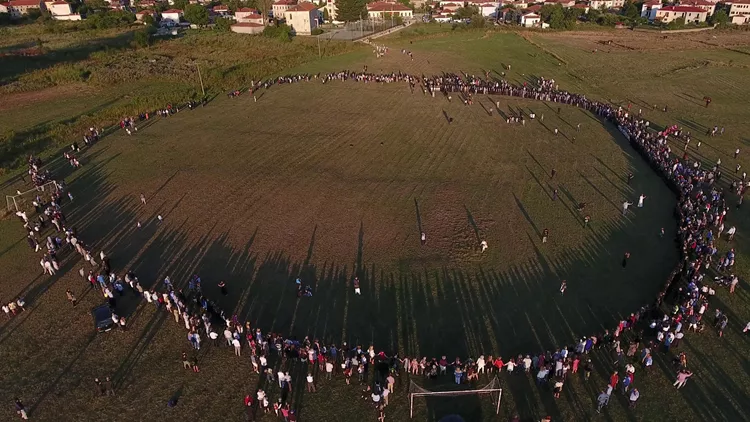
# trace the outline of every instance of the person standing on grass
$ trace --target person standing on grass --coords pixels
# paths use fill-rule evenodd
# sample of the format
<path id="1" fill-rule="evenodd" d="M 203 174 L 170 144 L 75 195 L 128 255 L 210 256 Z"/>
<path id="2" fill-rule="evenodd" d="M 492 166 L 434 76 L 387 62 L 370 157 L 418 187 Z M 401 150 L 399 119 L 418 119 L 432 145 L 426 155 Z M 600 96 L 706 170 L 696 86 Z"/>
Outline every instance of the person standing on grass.
<path id="1" fill-rule="evenodd" d="M 486 240 L 482 240 L 480 244 L 482 254 L 488 248 L 488 244 Z"/>
<path id="2" fill-rule="evenodd" d="M 223 280 L 218 283 L 218 288 L 219 286 L 222 295 L 226 296 L 228 293 L 226 286 L 224 281 Z"/>
<path id="3" fill-rule="evenodd" d="M 308 373 L 306 380 L 307 380 L 307 392 L 316 392 L 315 384 L 314 383 L 314 379 L 311 373 Z"/>
<path id="4" fill-rule="evenodd" d="M 622 203 L 622 214 L 624 217 L 627 213 L 629 206 L 634 205 L 630 202 L 626 201 Z"/>
<path id="5" fill-rule="evenodd" d="M 738 148 L 737 148 L 734 153 L 734 159 L 737 159 L 740 153 L 740 149 Z"/>
<path id="6" fill-rule="evenodd" d="M 640 396 L 639 390 L 635 387 L 631 392 L 629 398 L 629 406 L 632 410 L 636 408 L 636 404 Z"/>
<path id="7" fill-rule="evenodd" d="M 354 289 L 354 293 L 357 295 L 361 295 L 361 291 L 359 278 L 355 276 L 353 282 Z"/>
<path id="8" fill-rule="evenodd" d="M 566 280 L 562 280 L 560 287 L 560 291 L 561 295 L 564 295 L 565 291 L 567 288 L 567 284 Z"/>
<path id="9" fill-rule="evenodd" d="M 591 218 L 589 215 L 586 215 L 584 218 L 584 228 L 587 228 Z"/>
<path id="10" fill-rule="evenodd" d="M 550 179 L 554 179 L 554 178 L 556 174 L 556 169 L 552 168 L 551 170 Z"/>
<path id="11" fill-rule="evenodd" d="M 610 397 L 607 393 L 603 391 L 598 395 L 597 400 L 597 413 L 601 413 L 601 410 L 608 405 L 608 404 Z"/>
<path id="12" fill-rule="evenodd" d="M 72 293 L 70 289 L 67 289 L 66 292 L 66 296 L 68 301 L 71 302 L 71 303 L 74 308 L 77 304 L 77 300 L 73 293 Z"/>
<path id="13" fill-rule="evenodd" d="M 693 375 L 693 373 L 685 369 L 678 371 L 676 382 L 672 385 L 674 386 L 678 389 L 683 388 L 686 383 L 689 377 Z"/>
<path id="14" fill-rule="evenodd" d="M 426 243 L 426 234 L 423 232 L 421 232 L 421 244 L 423 247 Z"/>
<path id="15" fill-rule="evenodd" d="M 542 244 L 547 243 L 548 238 L 549 234 L 549 231 L 546 227 L 544 230 L 543 228 L 542 239 Z"/>
<path id="16" fill-rule="evenodd" d="M 235 338 L 231 340 L 231 343 L 234 347 L 235 355 L 239 357 L 241 356 L 241 344 L 239 340 Z"/>
<path id="17" fill-rule="evenodd" d="M 552 198 L 553 201 L 556 201 L 558 197 L 558 189 L 553 189 L 553 193 Z"/>
<path id="18" fill-rule="evenodd" d="M 642 208 L 644 204 L 644 201 L 647 197 L 643 194 L 642 193 L 639 197 L 639 199 L 637 205 L 638 208 Z"/>
<path id="19" fill-rule="evenodd" d="M 146 198 L 144 194 L 142 192 L 140 195 L 140 202 L 144 205 L 146 205 Z"/>
<path id="20" fill-rule="evenodd" d="M 17 397 L 15 399 L 15 408 L 16 412 L 20 417 L 23 420 L 28 420 L 28 417 L 27 412 L 24 405 L 21 400 Z"/>

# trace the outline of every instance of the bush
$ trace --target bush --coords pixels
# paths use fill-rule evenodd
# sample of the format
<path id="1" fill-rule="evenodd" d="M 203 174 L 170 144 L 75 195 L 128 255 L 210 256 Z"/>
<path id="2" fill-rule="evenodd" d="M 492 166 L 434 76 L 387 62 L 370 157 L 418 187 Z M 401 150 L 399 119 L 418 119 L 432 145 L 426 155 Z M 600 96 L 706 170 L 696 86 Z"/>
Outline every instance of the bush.
<path id="1" fill-rule="evenodd" d="M 311 31 L 311 35 L 320 35 L 324 33 L 324 32 L 321 28 L 317 27 Z"/>
<path id="2" fill-rule="evenodd" d="M 104 12 L 96 13 L 90 16 L 84 21 L 86 26 L 90 29 L 103 29 L 127 26 L 136 21 L 134 14 L 126 11 L 106 11 Z"/>
<path id="3" fill-rule="evenodd" d="M 148 47 L 151 43 L 151 35 L 147 29 L 143 29 L 134 32 L 134 37 L 133 41 L 136 46 L 143 48 Z"/>
<path id="4" fill-rule="evenodd" d="M 268 26 L 263 30 L 263 35 L 270 38 L 275 38 L 285 42 L 291 41 L 293 35 L 291 27 L 285 24 L 280 24 L 275 26 Z"/>
<path id="5" fill-rule="evenodd" d="M 214 29 L 221 32 L 229 32 L 231 29 L 232 22 L 229 18 L 220 17 L 215 19 L 214 24 Z"/>

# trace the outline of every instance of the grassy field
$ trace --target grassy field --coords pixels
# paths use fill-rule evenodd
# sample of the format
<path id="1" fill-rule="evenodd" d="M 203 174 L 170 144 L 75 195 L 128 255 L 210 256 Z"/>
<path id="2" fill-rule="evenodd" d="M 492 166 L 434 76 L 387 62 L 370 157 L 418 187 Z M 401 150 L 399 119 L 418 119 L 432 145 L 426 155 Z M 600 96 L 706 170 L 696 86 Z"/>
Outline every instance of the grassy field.
<path id="1" fill-rule="evenodd" d="M 201 274 L 207 295 L 265 330 L 375 347 L 411 356 L 469 356 L 541 352 L 613 326 L 617 319 L 652 301 L 677 259 L 672 242 L 674 196 L 615 130 L 577 108 L 499 97 L 481 97 L 471 106 L 410 92 L 406 85 L 310 82 L 270 88 L 259 99 L 218 97 L 209 106 L 154 122 L 130 137 L 118 131 L 83 154 L 84 166 L 75 172 L 55 161 L 77 199 L 66 210 L 84 238 L 110 255 L 116 271 L 134 270 L 146 287 L 168 275 L 183 284 L 191 274 Z M 200 354 L 201 374 L 182 371 L 178 355 L 189 348 L 183 327 L 135 298 L 124 301 L 130 330 L 94 335 L 88 310 L 102 301 L 77 275 L 80 259 L 64 261 L 64 275 L 43 278 L 15 220 L 0 221 L 1 299 L 25 295 L 30 309 L 0 326 L 0 357 L 9 364 L 0 370 L 0 396 L 24 398 L 33 419 L 136 419 L 146 412 L 159 419 L 243 420 L 242 398 L 262 385 L 275 400 L 279 391 L 252 373 L 248 359 L 234 357 L 229 349 L 204 347 Z M 732 152 L 749 144 L 744 81 L 750 58 L 740 52 L 750 41 L 744 34 L 732 32 L 671 37 L 625 32 L 552 34 L 443 31 L 416 27 L 378 41 L 392 50 L 379 60 L 364 47 L 323 60 L 291 62 L 289 73 L 368 68 L 373 71 L 498 73 L 509 64 L 508 80 L 532 83 L 537 76 L 554 77 L 561 87 L 642 110 L 658 127 L 677 123 L 692 131 L 703 147 L 689 150 L 708 164 L 721 157 L 731 178 Z M 734 296 L 721 290 L 711 303 L 730 314 L 730 328 L 720 340 L 713 330 L 689 335 L 681 346 L 695 375 L 684 390 L 673 390 L 672 355 L 659 353 L 653 373 L 636 372 L 636 385 L 642 393 L 638 409 L 628 409 L 624 395 L 615 396 L 605 414 L 596 416 L 593 401 L 614 367 L 608 351 L 595 352 L 596 371 L 589 382 L 573 376 L 559 401 L 524 375 L 504 376 L 500 421 L 518 413 L 526 421 L 550 415 L 556 420 L 743 420 L 749 408 L 747 340 L 740 330 L 750 317 L 747 301 L 747 208 L 728 217 L 740 229 L 735 244 L 742 283 Z M 22 132 L 49 122 L 71 127 L 64 121 L 114 110 L 131 87 L 129 81 L 104 87 L 85 80 L 13 96 L 2 129 Z M 375 413 L 359 396 L 362 386 L 346 386 L 341 378 L 320 382 L 318 394 L 303 393 L 305 366 L 295 365 L 293 402 L 303 420 L 375 420 Z M 417 401 L 415 420 L 434 420 L 457 412 L 467 420 L 497 420 L 491 400 L 471 397 Z M 387 412 L 388 420 L 408 419 L 408 377 L 401 376 Z M 498 101 L 502 115 L 531 111 L 546 118 L 512 126 L 485 110 Z M 113 376 L 118 396 L 91 399 L 94 377 Z M 216 40 L 197 36 L 160 44 L 157 51 L 207 46 Z M 619 204 L 647 194 L 646 206 L 622 217 Z M 297 300 L 294 283 L 296 276 L 313 285 L 315 296 Z M 585 229 L 574 204 L 585 201 L 593 222 Z M 354 296 L 350 282 L 355 274 L 363 280 L 363 296 Z M 704 132 L 715 125 L 727 127 L 725 135 L 709 139 Z M 64 298 L 69 287 L 82 302 L 73 310 Z M 448 388 L 449 378 L 435 384 L 416 379 L 428 388 Z M 215 283 L 225 279 L 231 295 L 221 296 Z M 625 250 L 633 254 L 626 271 L 619 266 Z M 565 297 L 557 292 L 561 278 L 569 281 Z M 166 408 L 168 398 L 180 395 L 177 408 Z M 550 242 L 541 244 L 541 231 L 550 229 Z M 482 239 L 491 245 L 483 255 L 477 249 Z M 707 94 L 714 100 L 708 109 L 699 100 Z M 14 192 L 18 183 L 5 183 L 3 191 Z M 414 61 L 399 52 L 403 47 L 414 53 Z M 141 191 L 149 198 L 145 207 L 138 202 Z M 629 186 L 624 178 L 629 171 L 636 176 Z M 421 231 L 427 234 L 427 245 L 419 245 Z M 2 417 L 13 417 L 6 405 Z"/>

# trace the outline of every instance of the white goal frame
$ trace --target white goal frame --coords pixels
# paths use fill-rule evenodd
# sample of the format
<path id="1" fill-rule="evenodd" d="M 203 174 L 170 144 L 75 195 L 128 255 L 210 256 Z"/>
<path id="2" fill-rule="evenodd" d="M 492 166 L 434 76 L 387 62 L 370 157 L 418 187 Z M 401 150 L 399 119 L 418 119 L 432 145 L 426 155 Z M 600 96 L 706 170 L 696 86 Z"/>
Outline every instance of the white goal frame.
<path id="1" fill-rule="evenodd" d="M 409 393 L 410 399 L 410 418 L 413 418 L 414 399 L 415 397 L 436 396 L 455 396 L 477 394 L 492 394 L 497 393 L 496 414 L 499 414 L 500 406 L 502 395 L 502 388 L 486 388 L 495 385 L 500 385 L 498 378 L 494 376 L 493 380 L 484 387 L 479 389 L 469 390 L 443 391 L 435 391 L 413 392 Z M 420 389 L 425 390 L 420 387 Z"/>
<path id="2" fill-rule="evenodd" d="M 19 211 L 22 209 L 18 205 L 23 205 L 23 201 L 25 197 L 32 193 L 37 192 L 53 192 L 58 189 L 57 185 L 55 181 L 51 181 L 39 186 L 38 186 L 16 195 L 6 195 L 7 209 L 9 212 L 14 213 Z"/>

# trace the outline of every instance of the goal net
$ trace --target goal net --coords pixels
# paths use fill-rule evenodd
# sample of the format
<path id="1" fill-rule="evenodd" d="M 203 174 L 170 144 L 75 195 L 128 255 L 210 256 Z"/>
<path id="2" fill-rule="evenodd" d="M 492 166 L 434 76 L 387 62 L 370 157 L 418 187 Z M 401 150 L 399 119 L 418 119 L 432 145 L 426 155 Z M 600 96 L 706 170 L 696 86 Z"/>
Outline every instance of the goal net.
<path id="1" fill-rule="evenodd" d="M 478 389 L 458 390 L 434 391 L 430 391 L 418 385 L 413 381 L 410 382 L 409 392 L 410 404 L 410 418 L 413 418 L 414 406 L 414 399 L 418 397 L 443 396 L 485 395 L 489 395 L 492 399 L 496 409 L 496 414 L 499 414 L 501 397 L 502 397 L 502 388 L 500 388 L 500 383 L 497 377 L 494 377 L 488 384 L 483 387 Z"/>
<path id="2" fill-rule="evenodd" d="M 58 189 L 56 182 L 52 181 L 23 192 L 17 191 L 17 195 L 6 195 L 7 209 L 9 213 L 15 213 L 19 211 L 28 212 L 34 209 L 33 203 L 37 197 L 44 198 L 45 200 L 49 200 L 49 195 Z"/>

